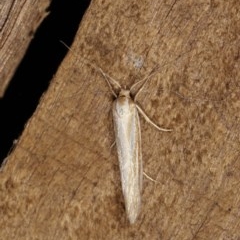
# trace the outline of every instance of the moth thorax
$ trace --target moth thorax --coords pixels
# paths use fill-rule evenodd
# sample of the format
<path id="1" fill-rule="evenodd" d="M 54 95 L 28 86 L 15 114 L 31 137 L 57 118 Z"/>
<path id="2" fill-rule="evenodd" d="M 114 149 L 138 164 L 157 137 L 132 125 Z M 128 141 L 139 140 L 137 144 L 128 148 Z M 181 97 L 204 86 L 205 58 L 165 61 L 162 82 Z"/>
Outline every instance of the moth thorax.
<path id="1" fill-rule="evenodd" d="M 125 89 L 121 89 L 120 94 L 119 92 L 119 97 L 125 97 L 130 98 L 130 90 Z"/>

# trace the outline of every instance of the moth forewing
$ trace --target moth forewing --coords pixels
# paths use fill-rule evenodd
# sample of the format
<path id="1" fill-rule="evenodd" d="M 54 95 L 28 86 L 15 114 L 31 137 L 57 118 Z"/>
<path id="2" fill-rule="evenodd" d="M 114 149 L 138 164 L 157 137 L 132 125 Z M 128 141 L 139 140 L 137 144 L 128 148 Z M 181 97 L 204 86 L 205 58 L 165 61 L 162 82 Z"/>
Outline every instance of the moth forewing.
<path id="1" fill-rule="evenodd" d="M 141 202 L 142 180 L 143 173 L 142 166 L 141 143 L 140 125 L 138 113 L 136 106 L 134 102 L 130 96 L 130 91 L 126 90 L 121 90 L 119 96 L 115 101 L 113 105 L 113 115 L 115 135 L 121 178 L 122 190 L 124 198 L 126 212 L 130 223 L 134 223 L 139 213 L 140 209 Z"/>
<path id="2" fill-rule="evenodd" d="M 114 122 L 115 138 L 117 149 L 120 171 L 122 188 L 127 216 L 131 224 L 135 222 L 138 215 L 140 211 L 141 200 L 142 182 L 143 171 L 142 166 L 141 139 L 140 124 L 138 110 L 150 124 L 159 130 L 164 131 L 172 131 L 168 129 L 161 128 L 151 121 L 141 108 L 134 102 L 130 95 L 130 90 L 124 89 L 120 89 L 119 94 L 113 94 L 118 96 L 117 97 L 113 105 L 113 118 Z M 106 82 L 108 80 L 105 75 Z M 142 87 L 138 90 L 141 91 Z M 149 79 L 146 79 L 145 83 Z"/>

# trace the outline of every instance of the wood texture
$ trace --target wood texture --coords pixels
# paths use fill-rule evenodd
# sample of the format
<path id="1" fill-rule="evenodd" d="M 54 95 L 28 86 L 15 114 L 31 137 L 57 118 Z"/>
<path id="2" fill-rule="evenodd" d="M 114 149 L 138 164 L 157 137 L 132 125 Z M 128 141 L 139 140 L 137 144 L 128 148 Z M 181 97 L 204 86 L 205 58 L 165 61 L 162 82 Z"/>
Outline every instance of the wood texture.
<path id="1" fill-rule="evenodd" d="M 240 31 L 240 6 L 238 1 L 203 0 L 199 1 L 109 1 L 94 0 L 91 4 L 82 22 L 70 53 L 63 62 L 45 95 L 42 98 L 38 108 L 28 123 L 15 149 L 6 160 L 0 175 L 1 188 L 0 197 L 0 230 L 2 239 L 104 239 L 187 239 L 240 239 L 240 163 L 239 159 L 240 87 L 239 35 Z M 131 227 L 126 218 L 122 194 L 116 149 L 110 147 L 114 140 L 114 136 L 111 109 L 113 99 L 106 83 L 98 71 L 86 63 L 86 59 L 123 84 L 128 86 L 148 75 L 150 71 L 158 66 L 157 71 L 138 99 L 138 103 L 152 119 L 161 126 L 173 128 L 173 133 L 158 132 L 141 118 L 142 134 L 143 166 L 145 172 L 158 182 L 152 182 L 145 178 L 143 184 L 142 209 L 137 222 Z"/>
<path id="2" fill-rule="evenodd" d="M 25 53 L 28 46 L 34 35 L 35 31 L 42 21 L 47 14 L 45 9 L 48 7 L 50 0 L 33 1 L 31 0 L 1 0 L 0 5 L 0 97 L 3 96 L 7 86 L 16 70 L 18 65 L 22 59 Z"/>

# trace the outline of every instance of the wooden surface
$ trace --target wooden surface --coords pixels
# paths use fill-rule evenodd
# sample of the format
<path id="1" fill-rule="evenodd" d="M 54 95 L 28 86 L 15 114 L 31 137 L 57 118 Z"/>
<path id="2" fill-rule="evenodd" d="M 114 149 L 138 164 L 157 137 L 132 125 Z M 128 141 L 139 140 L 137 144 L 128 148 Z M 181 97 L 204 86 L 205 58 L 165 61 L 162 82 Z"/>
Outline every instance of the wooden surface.
<path id="1" fill-rule="evenodd" d="M 30 42 L 34 36 L 35 31 L 47 14 L 46 9 L 48 6 L 50 1 L 48 0 L 35 1 L 29 0 L 1 0 L 0 5 L 0 97 L 3 96 L 7 86 L 16 70 L 25 53 L 28 46 Z"/>
<path id="2" fill-rule="evenodd" d="M 60 67 L 48 90 L 42 98 L 38 108 L 28 123 L 15 149 L 5 162 L 0 175 L 1 188 L 0 197 L 0 231 L 2 239 L 169 239 L 229 239 L 240 240 L 240 234 L 240 154 L 239 150 L 240 136 L 239 132 L 240 112 L 239 58 L 240 6 L 238 1 L 166 1 L 105 1 L 95 0 L 91 4 L 82 22 L 71 51 Z M 113 98 L 103 77 L 96 69 L 86 63 L 86 59 L 118 81 L 123 86 L 129 86 L 148 75 L 150 71 L 158 66 L 157 71 L 138 99 L 139 104 L 153 121 L 161 126 L 175 129 L 170 133 L 158 132 L 141 118 L 142 146 L 144 171 L 158 182 L 152 182 L 144 177 L 141 213 L 135 225 L 130 226 L 125 215 L 116 151 L 115 147 L 111 148 L 114 138 L 111 110 Z"/>

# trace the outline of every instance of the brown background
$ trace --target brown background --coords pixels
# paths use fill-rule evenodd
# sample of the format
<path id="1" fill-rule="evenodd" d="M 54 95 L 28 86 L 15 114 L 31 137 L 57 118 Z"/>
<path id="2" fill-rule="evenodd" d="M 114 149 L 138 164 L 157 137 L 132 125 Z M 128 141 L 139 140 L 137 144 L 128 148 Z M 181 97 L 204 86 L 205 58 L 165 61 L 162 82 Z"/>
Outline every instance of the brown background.
<path id="1" fill-rule="evenodd" d="M 240 6 L 238 1 L 151 1 L 105 1 L 95 0 L 91 4 L 83 20 L 68 57 L 63 62 L 46 93 L 42 98 L 36 111 L 26 125 L 25 129 L 14 150 L 6 160 L 0 175 L 1 188 L 0 197 L 0 233 L 2 239 L 179 239 L 240 239 L 240 182 L 239 143 L 240 91 L 239 76 Z M 111 148 L 114 138 L 111 110 L 113 98 L 105 81 L 97 69 L 91 66 L 87 62 L 94 64 L 115 79 L 123 86 L 129 86 L 148 75 L 151 70 L 157 67 L 156 73 L 137 100 L 139 104 L 158 125 L 175 129 L 170 133 L 158 132 L 141 118 L 142 146 L 144 171 L 158 182 L 156 183 L 144 178 L 141 213 L 135 225 L 130 226 L 125 215 L 116 151 L 115 147 Z"/>

